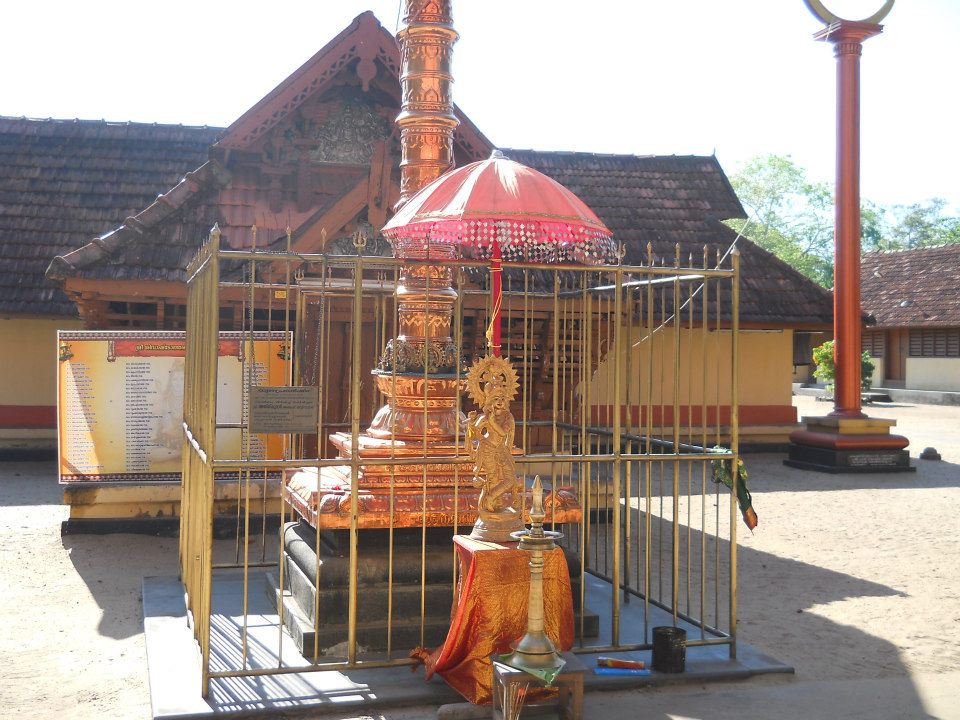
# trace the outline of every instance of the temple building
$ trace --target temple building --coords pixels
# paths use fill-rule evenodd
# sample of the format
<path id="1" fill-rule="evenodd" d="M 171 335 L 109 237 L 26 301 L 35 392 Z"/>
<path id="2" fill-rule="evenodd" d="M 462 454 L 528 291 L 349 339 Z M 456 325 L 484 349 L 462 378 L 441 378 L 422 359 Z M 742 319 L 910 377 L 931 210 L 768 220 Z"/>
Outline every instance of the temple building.
<path id="1" fill-rule="evenodd" d="M 876 365 L 873 378 L 874 387 L 953 392 L 960 391 L 960 278 L 957 271 L 960 266 L 960 244 L 892 251 L 865 252 L 861 262 L 861 289 L 863 311 L 872 316 L 875 323 L 863 332 L 863 348 L 871 353 Z"/>
<path id="2" fill-rule="evenodd" d="M 55 329 L 183 329 L 185 321 L 185 269 L 215 222 L 220 225 L 225 248 L 271 247 L 285 242 L 289 226 L 293 251 L 353 253 L 349 237 L 360 227 L 371 229 L 374 239 L 365 252 L 376 255 L 391 252 L 379 234 L 399 196 L 399 139 L 392 125 L 400 107 L 399 55 L 395 38 L 368 12 L 361 15 L 308 61 L 226 129 L 91 121 L 0 119 L 0 331 L 7 341 L 0 381 L 0 444 L 52 443 L 55 432 Z M 504 155 L 558 180 L 590 206 L 625 247 L 625 263 L 646 264 L 649 244 L 657 264 L 692 257 L 726 253 L 738 236 L 721 221 L 746 216 L 716 157 L 604 155 L 500 148 Z M 783 442 L 798 420 L 791 399 L 795 334 L 829 330 L 832 320 L 832 296 L 803 275 L 743 237 L 736 242 L 741 254 L 741 435 L 743 443 Z M 457 166 L 488 157 L 496 147 L 458 108 L 453 152 Z M 221 329 L 238 329 L 244 321 L 242 297 L 221 307 Z M 603 424 L 606 412 L 625 401 L 608 393 L 591 413 L 592 421 Z M 465 326 L 465 346 L 483 346 L 480 322 Z M 531 332 L 550 338 L 548 315 Z M 272 320 L 260 310 L 254 326 L 265 330 Z M 506 321 L 504 345 L 515 330 Z"/>

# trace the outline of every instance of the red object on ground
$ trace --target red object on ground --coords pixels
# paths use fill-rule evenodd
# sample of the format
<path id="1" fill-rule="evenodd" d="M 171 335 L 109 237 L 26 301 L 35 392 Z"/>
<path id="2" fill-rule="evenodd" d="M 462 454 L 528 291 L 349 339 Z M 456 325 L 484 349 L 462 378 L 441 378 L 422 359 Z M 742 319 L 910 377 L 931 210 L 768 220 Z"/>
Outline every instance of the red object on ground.
<path id="1" fill-rule="evenodd" d="M 889 450 L 901 450 L 909 446 L 909 440 L 904 437 L 887 433 L 859 434 L 846 434 L 806 430 L 795 430 L 790 435 L 791 442 L 801 445 L 851 451 L 856 450 L 882 449 Z"/>

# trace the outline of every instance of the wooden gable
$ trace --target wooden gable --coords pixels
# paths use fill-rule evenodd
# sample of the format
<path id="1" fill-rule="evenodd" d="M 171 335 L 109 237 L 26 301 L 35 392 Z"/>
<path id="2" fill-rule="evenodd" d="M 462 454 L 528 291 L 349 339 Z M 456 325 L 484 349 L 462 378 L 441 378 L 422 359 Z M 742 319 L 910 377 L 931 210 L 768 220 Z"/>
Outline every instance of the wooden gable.
<path id="1" fill-rule="evenodd" d="M 359 15 L 347 28 L 223 132 L 209 150 L 209 161 L 197 169 L 184 167 L 185 179 L 138 214 L 84 246 L 55 258 L 46 275 L 63 282 L 66 290 L 78 290 L 80 280 L 89 295 L 91 282 L 151 281 L 183 282 L 187 263 L 216 221 L 220 225 L 226 245 L 236 248 L 251 247 L 256 225 L 258 246 L 283 242 L 288 226 L 292 231 L 295 250 L 306 252 L 322 251 L 328 243 L 351 233 L 359 222 L 369 222 L 377 231 L 385 223 L 399 195 L 399 138 L 392 123 L 400 110 L 399 51 L 393 38 L 369 12 Z M 455 155 L 458 164 L 488 157 L 492 145 L 458 109 L 461 125 L 455 136 Z"/>

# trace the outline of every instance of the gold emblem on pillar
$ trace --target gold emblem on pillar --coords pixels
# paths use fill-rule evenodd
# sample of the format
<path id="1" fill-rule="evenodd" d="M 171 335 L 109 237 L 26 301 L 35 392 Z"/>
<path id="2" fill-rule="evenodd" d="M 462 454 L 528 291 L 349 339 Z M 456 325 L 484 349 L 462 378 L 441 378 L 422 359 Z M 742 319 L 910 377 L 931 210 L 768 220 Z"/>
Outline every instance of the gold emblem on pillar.
<path id="1" fill-rule="evenodd" d="M 476 539 L 497 542 L 510 542 L 512 533 L 523 529 L 522 511 L 512 506 L 518 504 L 523 492 L 523 480 L 517 477 L 514 456 L 515 421 L 509 407 L 518 389 L 518 373 L 508 361 L 499 357 L 489 356 L 476 361 L 468 373 L 467 388 L 470 396 L 482 411 L 471 411 L 467 418 L 466 437 L 469 454 L 474 464 L 472 483 L 481 490 L 478 501 L 478 516 L 470 537 Z"/>

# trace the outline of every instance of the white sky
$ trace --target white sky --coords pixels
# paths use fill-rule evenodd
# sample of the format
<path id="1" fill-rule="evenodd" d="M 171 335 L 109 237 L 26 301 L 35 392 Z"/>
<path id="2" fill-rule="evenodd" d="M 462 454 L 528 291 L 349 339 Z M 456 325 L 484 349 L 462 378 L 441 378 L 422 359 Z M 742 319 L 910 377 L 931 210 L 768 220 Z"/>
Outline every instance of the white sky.
<path id="1" fill-rule="evenodd" d="M 816 180 L 834 180 L 835 64 L 831 46 L 811 39 L 820 26 L 800 0 L 702 0 L 555 2 L 547 0 L 454 0 L 455 23 L 461 37 L 454 51 L 455 101 L 495 144 L 506 147 L 642 154 L 716 154 L 729 174 L 753 154 L 790 154 Z M 277 85 L 360 13 L 370 8 L 389 31 L 396 29 L 399 0 L 270 0 L 265 2 L 90 0 L 6 3 L 0 52 L 0 114 L 11 116 L 104 119 L 226 126 Z M 942 196 L 960 213 L 960 98 L 960 0 L 899 0 L 885 22 L 885 33 L 866 42 L 862 62 L 862 196 L 886 204 L 915 202 Z M 871 14 L 884 0 L 826 0 L 825 4 L 840 15 L 857 18 Z"/>

